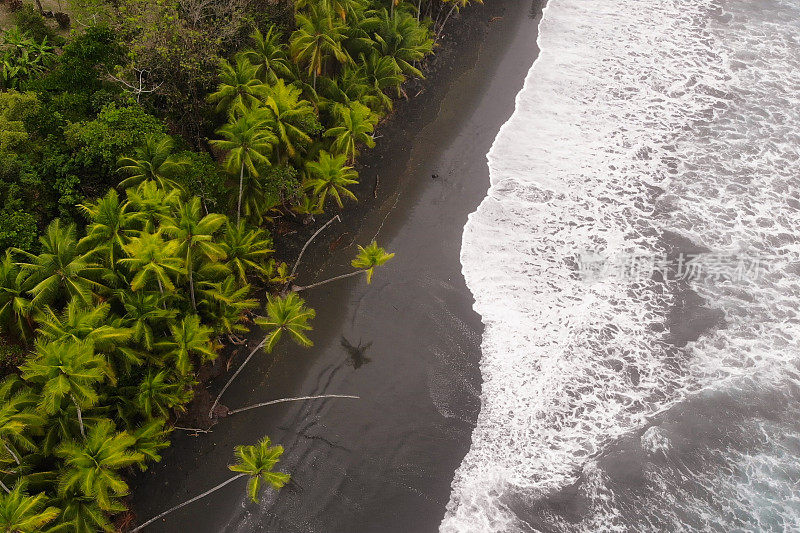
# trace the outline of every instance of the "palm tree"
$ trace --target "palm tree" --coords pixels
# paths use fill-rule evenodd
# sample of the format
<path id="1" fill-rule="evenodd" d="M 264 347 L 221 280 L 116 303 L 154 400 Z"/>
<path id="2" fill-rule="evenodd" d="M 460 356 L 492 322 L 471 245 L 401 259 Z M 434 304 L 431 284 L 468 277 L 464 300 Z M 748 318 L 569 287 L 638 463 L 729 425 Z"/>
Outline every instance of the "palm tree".
<path id="1" fill-rule="evenodd" d="M 115 265 L 115 259 L 121 255 L 122 249 L 134 232 L 131 226 L 142 214 L 130 211 L 130 204 L 121 202 L 116 190 L 110 189 L 106 196 L 93 203 L 78 205 L 89 218 L 91 222 L 86 231 L 86 236 L 79 241 L 79 247 L 88 252 L 88 256 L 102 253 L 107 261 L 107 266 L 113 269 Z"/>
<path id="2" fill-rule="evenodd" d="M 273 470 L 284 451 L 282 446 L 273 446 L 269 438 L 265 437 L 254 446 L 236 446 L 235 451 L 238 462 L 233 465 L 229 466 L 230 470 L 238 474 L 203 493 L 175 506 L 134 528 L 130 533 L 136 533 L 152 523 L 181 508 L 205 497 L 235 481 L 244 477 L 249 477 L 247 488 L 247 493 L 252 501 L 257 502 L 262 483 L 265 482 L 277 490 L 281 489 L 289 480 L 291 476 Z"/>
<path id="3" fill-rule="evenodd" d="M 245 56 L 238 56 L 235 65 L 231 65 L 227 60 L 221 60 L 220 77 L 220 83 L 216 92 L 212 93 L 207 99 L 212 103 L 217 103 L 216 112 L 227 110 L 231 117 L 236 113 L 245 113 L 257 107 L 266 87 L 258 76 L 259 67 L 250 62 Z"/>
<path id="4" fill-rule="evenodd" d="M 269 129 L 269 116 L 264 110 L 257 110 L 246 113 L 237 119 L 222 126 L 217 132 L 225 140 L 212 140 L 211 145 L 228 152 L 226 163 L 229 172 L 234 171 L 239 171 L 239 191 L 237 203 L 237 224 L 241 219 L 241 208 L 245 169 L 247 169 L 249 177 L 257 177 L 259 173 L 259 166 L 269 165 L 268 155 L 271 153 L 273 145 L 278 143 L 278 139 Z"/>
<path id="5" fill-rule="evenodd" d="M 100 508 L 96 499 L 85 496 L 75 488 L 60 491 L 59 497 L 53 502 L 63 509 L 57 520 L 58 524 L 72 533 L 96 533 L 100 531 L 112 533 L 118 530 L 109 521 L 107 513 L 120 513 L 128 510 L 123 504 L 114 500 L 110 502 L 113 509 L 105 510 Z"/>
<path id="6" fill-rule="evenodd" d="M 228 222 L 221 245 L 227 257 L 228 266 L 236 275 L 241 286 L 247 284 L 247 273 L 252 272 L 260 277 L 267 276 L 267 271 L 265 264 L 265 259 L 272 251 L 272 240 L 267 232 L 259 228 L 249 229 L 245 223 L 241 221 L 235 225 Z"/>
<path id="7" fill-rule="evenodd" d="M 120 264 L 128 266 L 131 273 L 135 273 L 130 284 L 132 290 L 137 291 L 147 286 L 148 282 L 155 281 L 162 296 L 165 290 L 171 291 L 175 289 L 171 276 L 179 276 L 185 274 L 182 258 L 177 257 L 178 243 L 174 241 L 164 241 L 160 231 L 153 234 L 144 232 L 138 237 L 132 238 L 123 249 L 129 257 L 118 260 Z"/>
<path id="8" fill-rule="evenodd" d="M 174 408 L 180 408 L 192 398 L 192 391 L 187 389 L 182 383 L 175 382 L 167 370 L 157 371 L 151 368 L 146 374 L 136 389 L 135 404 L 147 419 L 158 417 L 168 418 Z"/>
<path id="9" fill-rule="evenodd" d="M 250 330 L 242 323 L 242 318 L 245 313 L 259 305 L 257 300 L 248 298 L 250 291 L 250 285 L 238 286 L 235 276 L 231 275 L 221 282 L 199 282 L 199 292 L 201 297 L 200 306 L 204 311 L 204 315 L 209 323 L 213 324 L 216 333 L 223 334 L 245 333 Z"/>
<path id="10" fill-rule="evenodd" d="M 213 404 L 209 412 L 209 418 L 213 413 L 214 409 L 227 389 L 248 363 L 255 353 L 263 347 L 269 353 L 273 350 L 284 333 L 289 334 L 300 346 L 309 347 L 314 343 L 303 333 L 312 329 L 309 321 L 315 317 L 315 311 L 305 306 L 305 301 L 293 292 L 284 297 L 274 297 L 268 294 L 268 300 L 266 305 L 267 317 L 254 319 L 256 324 L 268 330 L 267 334 L 262 340 L 250 353 L 243 363 L 225 384 Z"/>
<path id="11" fill-rule="evenodd" d="M 154 349 L 155 329 L 166 330 L 166 323 L 177 315 L 177 309 L 166 309 L 165 297 L 158 293 L 149 293 L 142 291 L 134 292 L 126 290 L 120 290 L 117 295 L 125 310 L 124 323 L 132 332 L 132 339 L 140 344 L 146 351 L 150 352 Z"/>
<path id="12" fill-rule="evenodd" d="M 295 158 L 301 146 L 310 144 L 312 140 L 307 129 L 309 125 L 316 122 L 316 113 L 309 102 L 301 98 L 301 90 L 291 85 L 287 85 L 281 78 L 269 88 L 264 104 L 266 109 L 271 113 L 275 132 L 279 140 L 278 145 L 279 149 L 278 162 L 283 162 L 282 154 L 288 157 Z"/>
<path id="13" fill-rule="evenodd" d="M 161 458 L 159 451 L 169 446 L 167 439 L 168 434 L 173 430 L 170 428 L 165 429 L 166 418 L 155 418 L 157 419 L 147 421 L 141 425 L 132 432 L 135 441 L 132 447 L 132 451 L 139 453 L 144 457 L 146 461 L 159 462 Z M 147 470 L 147 463 L 142 461 L 138 465 L 141 471 Z"/>
<path id="14" fill-rule="evenodd" d="M 24 492 L 24 484 L 18 484 L 14 489 L 0 495 L 0 529 L 5 532 L 14 533 L 34 533 L 43 531 L 45 526 L 58 517 L 60 512 L 58 508 L 51 506 L 47 506 L 47 498 L 43 492 L 31 497 Z"/>
<path id="15" fill-rule="evenodd" d="M 41 340 L 37 342 L 35 356 L 29 359 L 20 367 L 23 379 L 42 388 L 37 406 L 46 414 L 54 414 L 62 409 L 66 399 L 75 405 L 82 436 L 85 433 L 81 411 L 95 405 L 100 399 L 95 387 L 106 378 L 111 376 L 111 371 L 107 362 L 94 352 L 92 345 L 84 342 L 70 341 L 47 342 Z"/>
<path id="16" fill-rule="evenodd" d="M 33 297 L 30 304 L 33 308 L 62 299 L 66 296 L 79 298 L 87 304 L 91 302 L 95 290 L 104 289 L 103 285 L 91 279 L 86 275 L 101 270 L 84 255 L 80 253 L 75 236 L 75 225 L 63 227 L 57 218 L 48 227 L 44 236 L 40 237 L 42 251 L 38 256 L 18 249 L 11 250 L 28 258 L 30 262 L 19 262 L 20 266 L 31 274 L 27 283 L 33 286 L 28 290 Z"/>
<path id="17" fill-rule="evenodd" d="M 11 251 L 7 250 L 0 264 L 0 327 L 3 331 L 14 334 L 23 341 L 27 341 L 32 332 L 31 309 L 30 299 L 26 297 L 26 292 L 24 288 L 26 279 L 25 274 L 14 260 Z"/>
<path id="18" fill-rule="evenodd" d="M 131 211 L 135 213 L 134 218 L 138 229 L 147 232 L 154 232 L 157 226 L 170 218 L 174 208 L 180 200 L 180 193 L 174 189 L 162 189 L 155 181 L 145 181 L 136 188 L 128 189 L 126 193 Z"/>
<path id="19" fill-rule="evenodd" d="M 346 37 L 346 26 L 342 21 L 331 16 L 330 11 L 324 6 L 310 6 L 309 15 L 297 13 L 296 18 L 297 29 L 292 35 L 290 41 L 290 55 L 295 62 L 306 66 L 308 73 L 312 78 L 312 85 L 316 90 L 316 80 L 318 76 L 324 73 L 329 60 L 333 58 L 341 64 L 352 62 L 352 60 L 343 48 L 341 43 Z"/>
<path id="20" fill-rule="evenodd" d="M 358 102 L 352 102 L 349 106 L 336 105 L 336 114 L 341 125 L 330 129 L 323 136 L 333 138 L 331 149 L 333 152 L 346 155 L 351 165 L 358 154 L 357 145 L 364 144 L 370 148 L 375 147 L 375 141 L 371 135 L 378 120 L 369 108 Z"/>
<path id="21" fill-rule="evenodd" d="M 192 308 L 197 309 L 193 274 L 195 261 L 216 262 L 226 257 L 224 249 L 218 244 L 214 242 L 214 235 L 226 221 L 226 217 L 221 214 L 211 213 L 202 217 L 200 198 L 194 196 L 190 201 L 180 203 L 177 216 L 171 223 L 161 227 L 164 233 L 178 241 L 177 254 L 183 257 L 189 283 Z"/>
<path id="22" fill-rule="evenodd" d="M 84 341 L 92 344 L 95 349 L 101 350 L 110 350 L 127 343 L 131 338 L 133 333 L 131 329 L 119 327 L 109 320 L 110 304 L 106 302 L 93 306 L 87 306 L 77 299 L 72 299 L 60 316 L 47 306 L 37 314 L 38 332 L 41 338 L 51 341 Z"/>
<path id="23" fill-rule="evenodd" d="M 273 84 L 277 81 L 279 77 L 292 78 L 291 69 L 286 52 L 286 47 L 282 42 L 282 35 L 273 23 L 264 34 L 257 28 L 251 36 L 253 46 L 242 53 L 256 68 L 255 76 L 264 83 Z"/>
<path id="24" fill-rule="evenodd" d="M 396 66 L 397 70 L 409 75 L 424 78 L 422 72 L 412 64 L 420 61 L 433 51 L 433 43 L 428 28 L 417 21 L 413 15 L 403 10 L 398 10 L 391 14 L 384 8 L 377 18 L 379 23 L 375 29 L 373 37 L 376 44 L 376 48 L 382 56 L 390 58 Z"/>
<path id="25" fill-rule="evenodd" d="M 192 369 L 191 359 L 193 355 L 199 356 L 202 362 L 215 359 L 217 355 L 211 340 L 212 328 L 203 325 L 197 315 L 187 315 L 179 323 L 170 325 L 170 337 L 155 344 L 156 349 L 163 351 L 166 355 L 174 361 L 175 367 L 181 375 L 188 375 Z"/>
<path id="26" fill-rule="evenodd" d="M 45 424 L 45 420 L 35 409 L 38 399 L 35 393 L 23 385 L 18 377 L 13 374 L 0 382 L 0 443 L 17 465 L 21 464 L 19 452 L 14 449 L 22 448 L 28 451 L 36 451 L 36 445 L 31 436 L 31 432 L 36 430 Z"/>
<path id="27" fill-rule="evenodd" d="M 171 153 L 175 144 L 169 136 L 161 134 L 150 134 L 145 137 L 144 145 L 136 149 L 134 157 L 124 157 L 119 159 L 119 172 L 129 176 L 120 182 L 119 187 L 125 189 L 137 186 L 147 180 L 154 180 L 162 189 L 175 189 L 179 191 L 183 190 L 182 186 L 174 178 L 186 169 L 186 162 Z"/>
<path id="28" fill-rule="evenodd" d="M 374 272 L 375 267 L 383 265 L 389 260 L 394 257 L 395 253 L 386 253 L 384 249 L 376 245 L 378 244 L 374 241 L 366 247 L 358 246 L 359 251 L 355 259 L 350 264 L 358 270 L 324 280 L 307 286 L 293 286 L 291 291 L 298 292 L 321 286 L 334 281 L 366 273 L 367 277 L 367 284 L 371 283 L 372 276 Z"/>
<path id="29" fill-rule="evenodd" d="M 384 56 L 374 50 L 369 56 L 361 55 L 359 69 L 363 74 L 364 78 L 371 88 L 371 94 L 380 101 L 384 110 L 390 110 L 392 107 L 392 101 L 385 93 L 386 89 L 396 88 L 398 96 L 402 95 L 401 86 L 405 79 L 394 60 L 388 56 Z"/>
<path id="30" fill-rule="evenodd" d="M 137 440 L 126 432 L 116 432 L 112 421 L 105 418 L 89 429 L 87 438 L 81 443 L 67 441 L 58 446 L 55 454 L 64 460 L 65 465 L 59 480 L 59 491 L 64 492 L 73 490 L 96 500 L 100 508 L 106 511 L 117 510 L 116 499 L 128 495 L 128 486 L 118 471 L 144 460 L 143 454 L 132 450 Z"/>
<path id="31" fill-rule="evenodd" d="M 312 178 L 307 181 L 306 187 L 313 190 L 313 194 L 318 197 L 318 207 L 322 209 L 329 194 L 341 209 L 343 207 L 342 196 L 357 200 L 355 195 L 346 187 L 358 183 L 358 173 L 349 166 L 345 166 L 346 155 L 333 156 L 326 151 L 321 151 L 318 161 L 305 164 L 309 174 Z"/>

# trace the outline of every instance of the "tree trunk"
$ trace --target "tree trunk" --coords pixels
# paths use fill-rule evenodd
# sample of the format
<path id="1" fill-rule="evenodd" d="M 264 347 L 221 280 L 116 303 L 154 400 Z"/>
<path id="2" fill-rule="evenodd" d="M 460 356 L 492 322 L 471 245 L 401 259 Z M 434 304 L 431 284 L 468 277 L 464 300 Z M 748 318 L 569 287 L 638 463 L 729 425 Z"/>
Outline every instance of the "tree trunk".
<path id="1" fill-rule="evenodd" d="M 73 395 L 72 397 L 71 395 L 72 400 L 75 405 L 77 410 L 77 414 L 79 423 L 81 436 L 82 436 L 85 441 L 85 430 L 82 418 L 82 411 Z"/>
<path id="2" fill-rule="evenodd" d="M 438 30 L 436 36 L 436 40 L 438 40 L 441 36 L 444 30 L 445 26 L 452 14 L 456 9 L 457 5 L 454 0 L 454 3 Z"/>
<path id="3" fill-rule="evenodd" d="M 240 221 L 241 215 L 241 207 L 243 188 L 244 162 L 242 164 L 240 172 L 239 189 L 237 208 L 237 225 Z"/>
<path id="4" fill-rule="evenodd" d="M 188 278 L 190 286 L 190 294 L 191 298 L 192 308 L 196 311 L 197 307 L 196 305 L 195 290 L 193 282 L 193 275 L 192 260 L 191 253 L 187 251 L 187 266 Z"/>
<path id="5" fill-rule="evenodd" d="M 321 395 L 317 396 L 310 396 L 290 398 L 284 398 L 252 405 L 229 411 L 228 415 L 236 414 L 248 410 L 281 403 L 316 399 L 333 398 L 339 398 L 360 399 L 360 396 L 346 395 Z"/>
<path id="6" fill-rule="evenodd" d="M 2 489 L 6 491 L 6 493 L 11 493 L 11 491 L 1 480 L 0 482 L 0 486 L 2 486 Z"/>
<path id="7" fill-rule="evenodd" d="M 201 494 L 171 508 L 131 530 L 130 533 L 135 533 L 141 530 L 150 524 L 185 506 L 190 504 L 209 495 L 236 480 L 249 475 L 245 473 L 242 473 L 231 478 Z"/>
<path id="8" fill-rule="evenodd" d="M 14 459 L 17 464 L 18 465 L 22 464 L 18 456 L 8 445 L 5 441 L 3 441 L 3 445 L 4 447 L 10 454 Z"/>
<path id="9" fill-rule="evenodd" d="M 356 271 L 345 274 L 338 276 L 319 282 L 310 285 L 304 286 L 293 286 L 292 289 L 293 292 L 299 292 L 321 286 L 334 281 L 351 277 L 365 272 L 365 270 L 356 270 Z"/>
<path id="10" fill-rule="evenodd" d="M 36 5 L 39 12 L 43 17 L 44 15 L 44 10 L 40 0 L 35 0 Z"/>
<path id="11" fill-rule="evenodd" d="M 233 375 L 226 383 L 213 403 L 209 412 L 209 418 L 213 418 L 213 411 L 218 404 L 221 398 L 227 389 L 247 364 L 257 351 L 265 345 L 269 336 L 268 334 L 251 352 Z"/>
<path id="12" fill-rule="evenodd" d="M 314 233 L 311 237 L 305 244 L 301 250 L 296 261 L 292 270 L 289 277 L 292 278 L 295 274 L 301 259 L 306 249 L 309 245 L 317 236 L 321 232 L 329 225 L 335 220 L 342 221 L 338 214 L 333 217 L 325 224 Z"/>

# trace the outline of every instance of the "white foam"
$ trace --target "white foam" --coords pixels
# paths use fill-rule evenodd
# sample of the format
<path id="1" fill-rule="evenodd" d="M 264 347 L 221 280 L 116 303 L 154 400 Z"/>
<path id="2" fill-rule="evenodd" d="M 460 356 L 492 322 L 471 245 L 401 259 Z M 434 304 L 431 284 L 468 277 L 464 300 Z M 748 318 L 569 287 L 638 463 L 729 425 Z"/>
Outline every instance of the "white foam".
<path id="1" fill-rule="evenodd" d="M 608 444 L 692 395 L 744 378 L 786 379 L 785 368 L 800 354 L 800 284 L 787 269 L 797 259 L 800 198 L 800 55 L 798 6 L 779 0 L 756 6 L 742 0 L 652 0 L 620 1 L 550 0 L 539 29 L 540 54 L 518 96 L 514 115 L 502 128 L 488 156 L 491 185 L 487 196 L 465 226 L 462 249 L 463 272 L 485 325 L 482 347 L 482 407 L 470 449 L 455 477 L 442 532 L 482 532 L 528 530 L 523 518 L 510 511 L 505 495 L 524 495 L 532 501 L 567 485 L 592 468 L 591 457 Z M 728 326 L 677 352 L 665 343 L 665 331 L 674 287 L 649 280 L 606 278 L 589 283 L 577 276 L 571 259 L 578 252 L 599 249 L 612 256 L 660 254 L 663 230 L 675 231 L 714 251 L 773 258 L 770 275 L 739 282 L 693 281 L 693 288 L 724 312 Z M 583 527 L 616 524 L 617 507 L 611 494 Z M 668 450 L 666 437 L 659 435 L 659 449 Z M 654 196 L 651 185 L 666 191 Z"/>

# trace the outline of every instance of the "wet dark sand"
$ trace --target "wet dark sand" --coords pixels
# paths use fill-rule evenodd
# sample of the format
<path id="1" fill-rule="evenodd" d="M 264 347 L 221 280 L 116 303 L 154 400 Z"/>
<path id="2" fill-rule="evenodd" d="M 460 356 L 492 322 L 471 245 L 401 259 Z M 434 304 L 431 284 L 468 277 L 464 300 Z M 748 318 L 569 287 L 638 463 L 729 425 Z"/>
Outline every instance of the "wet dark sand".
<path id="1" fill-rule="evenodd" d="M 460 35 L 451 36 L 458 45 L 444 51 L 419 97 L 399 104 L 392 119 L 380 129 L 379 147 L 364 156 L 359 207 L 345 211 L 342 224 L 334 223 L 315 244 L 306 264 L 318 267 L 316 272 L 302 271 L 298 283 L 305 284 L 348 271 L 357 244 L 366 244 L 374 237 L 397 257 L 376 273 L 372 286 L 353 278 L 315 289 L 304 296 L 316 311 L 312 349 L 300 349 L 284 341 L 274 354 L 259 354 L 229 390 L 222 403 L 233 408 L 282 397 L 327 394 L 354 394 L 361 399 L 331 399 L 266 407 L 222 419 L 208 435 L 177 432 L 161 463 L 135 479 L 134 510 L 143 520 L 228 478 L 234 445 L 254 443 L 266 434 L 287 449 L 279 468 L 294 478 L 279 494 L 266 490 L 260 504 L 248 503 L 241 480 L 151 526 L 150 531 L 212 532 L 225 531 L 315 532 L 336 533 L 437 531 L 448 501 L 453 473 L 469 448 L 471 431 L 479 409 L 481 319 L 472 309 L 472 297 L 463 280 L 459 258 L 463 225 L 487 192 L 488 178 L 485 156 L 500 127 L 513 112 L 515 98 L 534 59 L 540 0 L 492 0 L 487 6 L 470 9 L 450 27 L 459 26 Z M 225 380 L 218 378 L 210 387 L 217 390 Z"/>

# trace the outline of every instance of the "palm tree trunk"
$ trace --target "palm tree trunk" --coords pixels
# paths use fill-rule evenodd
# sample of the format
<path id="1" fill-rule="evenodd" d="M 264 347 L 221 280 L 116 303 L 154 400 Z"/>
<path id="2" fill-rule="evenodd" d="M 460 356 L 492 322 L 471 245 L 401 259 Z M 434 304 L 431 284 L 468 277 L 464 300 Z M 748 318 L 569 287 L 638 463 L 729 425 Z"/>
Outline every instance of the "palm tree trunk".
<path id="1" fill-rule="evenodd" d="M 446 24 L 454 11 L 456 10 L 457 6 L 455 0 L 452 7 L 439 28 L 436 35 L 436 40 L 438 40 L 441 36 L 444 30 Z"/>
<path id="2" fill-rule="evenodd" d="M 150 524 L 185 506 L 190 504 L 209 495 L 236 480 L 249 475 L 245 473 L 243 473 L 235 476 L 212 488 L 207 491 L 169 509 L 131 530 L 130 533 L 135 533 L 141 530 Z"/>
<path id="3" fill-rule="evenodd" d="M 190 293 L 192 306 L 193 310 L 197 309 L 196 305 L 195 290 L 193 282 L 193 276 L 192 259 L 191 255 L 190 248 L 187 248 L 187 266 L 188 278 L 190 286 Z"/>
<path id="4" fill-rule="evenodd" d="M 292 278 L 295 274 L 302 257 L 305 251 L 309 245 L 316 237 L 322 231 L 335 220 L 342 221 L 338 214 L 333 217 L 325 224 L 314 233 L 311 237 L 305 244 L 301 250 L 296 261 L 292 270 L 289 277 Z"/>
<path id="5" fill-rule="evenodd" d="M 81 435 L 84 439 L 85 441 L 85 430 L 82 418 L 82 412 L 75 398 L 71 395 L 72 400 L 75 405 L 77 410 L 77 414 L 80 428 Z"/>
<path id="6" fill-rule="evenodd" d="M 315 288 L 328 283 L 342 279 L 348 278 L 365 272 L 365 270 L 356 270 L 356 271 L 345 274 L 338 276 L 319 282 L 310 285 L 304 286 L 293 286 L 292 289 L 293 292 L 299 292 L 310 289 Z"/>
<path id="7" fill-rule="evenodd" d="M 224 386 L 213 403 L 209 412 L 209 418 L 212 418 L 213 412 L 215 408 L 218 404 L 221 398 L 227 389 L 248 363 L 255 353 L 265 345 L 270 335 L 267 335 L 250 353 L 234 374 L 229 379 Z"/>
<path id="8" fill-rule="evenodd" d="M 22 464 L 17 454 L 9 447 L 7 443 L 3 440 L 2 442 L 4 447 L 14 459 L 17 464 L 18 465 Z"/>
<path id="9" fill-rule="evenodd" d="M 229 411 L 228 415 L 236 414 L 248 410 L 280 403 L 308 400 L 330 398 L 337 398 L 360 399 L 360 396 L 346 395 L 321 395 L 317 396 L 310 396 L 290 398 L 284 398 L 252 405 Z"/>
<path id="10" fill-rule="evenodd" d="M 1 481 L 0 482 L 0 486 L 3 487 L 1 488 L 7 492 L 5 493 L 11 493 L 11 490 Z"/>
<path id="11" fill-rule="evenodd" d="M 243 190 L 244 163 L 242 163 L 240 171 L 239 190 L 237 208 L 237 224 L 239 223 L 241 216 L 241 206 Z"/>

